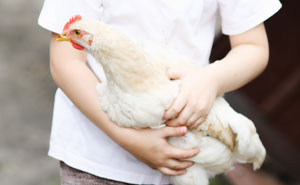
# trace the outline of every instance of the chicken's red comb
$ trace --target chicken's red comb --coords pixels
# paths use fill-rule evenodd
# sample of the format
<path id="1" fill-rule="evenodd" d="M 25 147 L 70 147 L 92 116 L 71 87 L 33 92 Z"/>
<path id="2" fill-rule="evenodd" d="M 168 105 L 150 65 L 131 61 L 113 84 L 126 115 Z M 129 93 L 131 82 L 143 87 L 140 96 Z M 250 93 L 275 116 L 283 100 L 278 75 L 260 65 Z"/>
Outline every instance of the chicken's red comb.
<path id="1" fill-rule="evenodd" d="M 69 26 L 75 22 L 80 21 L 78 20 L 82 20 L 82 17 L 80 15 L 76 15 L 72 17 L 65 25 L 63 29 L 63 32 L 67 31 L 69 28 Z"/>

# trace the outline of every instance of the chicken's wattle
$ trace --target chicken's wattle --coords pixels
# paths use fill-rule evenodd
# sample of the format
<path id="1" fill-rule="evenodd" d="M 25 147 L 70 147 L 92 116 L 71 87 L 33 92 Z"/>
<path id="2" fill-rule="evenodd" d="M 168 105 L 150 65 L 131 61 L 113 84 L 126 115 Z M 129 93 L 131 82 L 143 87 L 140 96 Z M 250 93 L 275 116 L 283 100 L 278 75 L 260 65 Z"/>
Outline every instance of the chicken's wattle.
<path id="1" fill-rule="evenodd" d="M 72 41 L 71 40 L 72 45 L 75 49 L 82 50 L 84 49 L 84 47 Z"/>

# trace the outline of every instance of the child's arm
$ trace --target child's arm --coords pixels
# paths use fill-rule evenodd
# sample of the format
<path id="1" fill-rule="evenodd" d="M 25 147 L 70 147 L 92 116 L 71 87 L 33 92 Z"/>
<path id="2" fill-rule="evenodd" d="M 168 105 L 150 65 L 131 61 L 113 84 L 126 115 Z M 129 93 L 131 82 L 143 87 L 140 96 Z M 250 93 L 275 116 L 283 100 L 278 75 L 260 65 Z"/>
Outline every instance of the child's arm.
<path id="1" fill-rule="evenodd" d="M 167 175 L 177 175 L 185 173 L 185 169 L 193 164 L 191 161 L 181 161 L 177 159 L 186 159 L 196 155 L 198 153 L 198 149 L 185 150 L 173 147 L 167 143 L 166 138 L 172 136 L 183 136 L 186 132 L 186 127 L 165 127 L 161 129 L 141 129 L 139 130 L 119 127 L 108 119 L 107 115 L 100 109 L 99 100 L 96 90 L 96 86 L 99 82 L 94 75 L 86 65 L 86 53 L 74 49 L 69 43 L 56 41 L 57 35 L 52 33 L 50 48 L 50 66 L 52 77 L 56 83 L 66 94 L 79 109 L 84 114 L 94 123 L 118 144 L 127 150 L 137 158 L 147 164 L 151 167 L 158 170 Z"/>
<path id="2" fill-rule="evenodd" d="M 185 125 L 194 128 L 203 122 L 209 112 L 216 97 L 225 93 L 236 89 L 246 84 L 260 74 L 265 68 L 267 66 L 269 54 L 268 42 L 266 32 L 263 24 L 261 24 L 256 27 L 242 34 L 230 36 L 231 49 L 227 56 L 221 60 L 202 68 L 194 69 L 170 69 L 168 72 L 169 77 L 173 79 L 182 79 L 180 93 L 166 113 L 164 118 L 167 120 L 173 119 L 167 122 L 167 125 L 174 126 Z"/>

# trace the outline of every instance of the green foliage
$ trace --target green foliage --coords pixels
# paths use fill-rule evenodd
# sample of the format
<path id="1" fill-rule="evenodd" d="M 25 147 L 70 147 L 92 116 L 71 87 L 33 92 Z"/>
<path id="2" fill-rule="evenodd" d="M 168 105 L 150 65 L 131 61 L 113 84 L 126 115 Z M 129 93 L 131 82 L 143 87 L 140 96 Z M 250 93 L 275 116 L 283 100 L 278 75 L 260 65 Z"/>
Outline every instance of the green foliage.
<path id="1" fill-rule="evenodd" d="M 232 185 L 227 179 L 224 175 L 219 175 L 214 178 L 210 180 L 210 185 Z"/>

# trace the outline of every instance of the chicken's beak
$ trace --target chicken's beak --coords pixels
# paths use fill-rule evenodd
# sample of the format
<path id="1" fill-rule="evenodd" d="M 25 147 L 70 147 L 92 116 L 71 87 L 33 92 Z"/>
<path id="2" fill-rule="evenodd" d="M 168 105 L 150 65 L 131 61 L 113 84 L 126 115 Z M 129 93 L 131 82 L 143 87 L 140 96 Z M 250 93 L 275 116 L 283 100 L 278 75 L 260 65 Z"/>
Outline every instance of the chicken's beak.
<path id="1" fill-rule="evenodd" d="M 72 40 L 65 35 L 67 35 L 66 32 L 63 32 L 62 35 L 59 35 L 56 40 L 59 41 L 69 41 Z"/>

